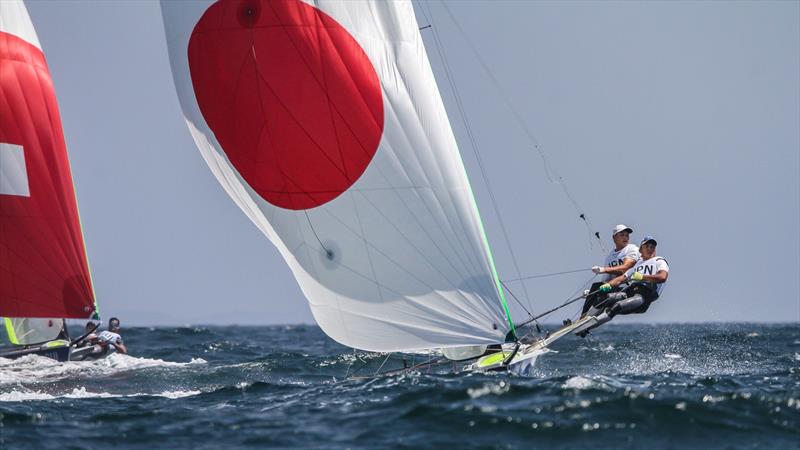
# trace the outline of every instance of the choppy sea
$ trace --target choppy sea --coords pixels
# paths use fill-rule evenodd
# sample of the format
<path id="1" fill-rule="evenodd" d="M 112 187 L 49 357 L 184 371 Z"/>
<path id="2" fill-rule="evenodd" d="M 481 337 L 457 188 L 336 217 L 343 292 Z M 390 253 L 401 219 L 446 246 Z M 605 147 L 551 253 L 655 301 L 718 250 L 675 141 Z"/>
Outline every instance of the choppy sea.
<path id="1" fill-rule="evenodd" d="M 800 448 L 800 323 L 778 325 L 750 324 L 653 325 L 611 324 L 585 340 L 570 335 L 559 341 L 525 373 L 465 373 L 453 364 L 375 378 L 374 373 L 428 360 L 428 355 L 384 355 L 353 351 L 330 340 L 316 326 L 131 328 L 121 332 L 132 355 L 114 355 L 101 361 L 58 363 L 37 356 L 13 360 L 0 359 L 0 449 L 149 448 L 225 449 L 240 448 L 380 449 L 559 448 Z"/>

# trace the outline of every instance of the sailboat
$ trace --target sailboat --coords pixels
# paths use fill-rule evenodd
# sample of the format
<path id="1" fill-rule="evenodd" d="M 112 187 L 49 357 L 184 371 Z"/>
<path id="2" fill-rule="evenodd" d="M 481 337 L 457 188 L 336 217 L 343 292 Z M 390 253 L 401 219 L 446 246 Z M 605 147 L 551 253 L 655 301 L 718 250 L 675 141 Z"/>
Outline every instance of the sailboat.
<path id="1" fill-rule="evenodd" d="M 420 33 L 411 1 L 271 0 L 230 0 L 189 2 L 161 0 L 161 7 L 172 74 L 186 123 L 200 153 L 225 191 L 277 249 L 292 271 L 320 328 L 329 336 L 347 347 L 374 352 L 411 352 L 437 348 L 453 360 L 471 360 L 484 355 L 489 345 L 506 345 L 474 367 L 491 370 L 534 359 L 544 345 L 520 343 L 465 168 Z"/>
<path id="2" fill-rule="evenodd" d="M 18 0 L 3 0 L 0 4 L 0 311 L 12 350 L 0 353 L 0 357 L 11 358 L 33 354 L 64 361 L 68 360 L 75 343 L 67 336 L 64 318 L 84 319 L 97 318 L 97 310 L 78 212 L 77 204 L 55 92 L 42 48 L 24 4 Z"/>

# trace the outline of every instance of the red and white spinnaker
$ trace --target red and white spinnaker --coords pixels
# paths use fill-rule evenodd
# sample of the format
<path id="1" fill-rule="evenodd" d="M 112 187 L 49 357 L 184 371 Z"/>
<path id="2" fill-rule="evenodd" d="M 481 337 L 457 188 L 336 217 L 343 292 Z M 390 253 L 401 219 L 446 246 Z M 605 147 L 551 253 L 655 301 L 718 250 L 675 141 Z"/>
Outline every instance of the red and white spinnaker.
<path id="1" fill-rule="evenodd" d="M 397 351 L 503 342 L 512 327 L 470 186 L 422 41 L 411 1 L 274 0 L 162 1 L 161 5 L 172 72 L 186 122 L 199 150 L 226 192 L 278 249 L 295 276 L 319 325 L 328 335 L 347 346 L 373 351 Z"/>
<path id="2" fill-rule="evenodd" d="M 0 4 L 0 317 L 89 318 L 96 308 L 77 205 L 55 91 L 40 43 L 24 4 L 17 0 L 2 0 Z"/>

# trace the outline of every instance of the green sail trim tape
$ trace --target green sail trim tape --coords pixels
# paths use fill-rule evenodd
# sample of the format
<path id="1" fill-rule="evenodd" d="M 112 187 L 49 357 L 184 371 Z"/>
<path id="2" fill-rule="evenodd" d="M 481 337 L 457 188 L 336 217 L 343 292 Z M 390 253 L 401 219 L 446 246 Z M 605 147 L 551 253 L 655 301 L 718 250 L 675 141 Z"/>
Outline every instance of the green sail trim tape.
<path id="1" fill-rule="evenodd" d="M 81 237 L 83 242 L 84 256 L 87 266 L 90 287 L 91 289 L 94 302 L 94 309 L 89 318 L 92 320 L 100 320 L 100 316 L 96 293 L 93 282 L 92 276 L 91 265 L 88 256 L 88 252 L 87 245 L 83 229 L 82 221 L 80 213 L 80 209 L 77 196 L 77 191 L 72 178 L 72 173 L 71 164 L 69 159 L 67 156 L 67 162 L 70 169 L 70 180 L 72 185 L 74 197 L 76 204 L 76 213 L 79 223 L 79 229 L 81 233 Z"/>
<path id="2" fill-rule="evenodd" d="M 9 339 L 9 340 L 12 344 L 19 345 L 18 339 L 17 339 L 12 320 L 8 317 L 4 318 L 6 329 Z"/>
<path id="3" fill-rule="evenodd" d="M 464 175 L 468 185 L 469 191 L 469 197 L 478 219 L 478 224 L 489 262 L 493 277 L 508 323 L 510 327 L 510 331 L 506 337 L 506 341 L 511 341 L 516 340 L 516 334 L 515 327 L 513 323 L 504 293 L 496 268 L 486 233 L 482 221 L 477 203 L 475 199 L 473 191 L 470 184 L 469 178 L 463 165 L 463 161 L 461 161 L 464 171 Z M 458 155 L 460 160 L 460 152 Z"/>

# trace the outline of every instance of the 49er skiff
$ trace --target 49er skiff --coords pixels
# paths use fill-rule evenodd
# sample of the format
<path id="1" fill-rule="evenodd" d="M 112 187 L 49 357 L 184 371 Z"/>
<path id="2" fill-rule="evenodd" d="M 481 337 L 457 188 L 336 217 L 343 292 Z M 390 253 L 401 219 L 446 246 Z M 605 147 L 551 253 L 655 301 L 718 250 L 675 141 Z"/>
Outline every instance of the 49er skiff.
<path id="1" fill-rule="evenodd" d="M 514 348 L 480 359 L 474 367 L 483 369 L 530 360 L 557 336 L 533 343 L 520 343 L 494 263 L 475 199 L 429 62 L 411 1 L 276 0 L 160 1 L 173 78 L 187 126 L 203 158 L 229 196 L 276 247 L 288 265 L 308 301 L 315 320 L 326 334 L 346 346 L 374 352 L 410 352 L 440 347 L 445 356 L 461 361 L 482 356 L 489 345 L 503 343 Z"/>
<path id="2" fill-rule="evenodd" d="M 73 346 L 66 333 L 63 318 L 89 319 L 96 316 L 96 306 L 67 153 L 55 92 L 41 46 L 24 4 L 17 0 L 3 0 L 0 4 L 0 131 L 0 311 L 12 349 L 1 353 L 0 357 L 12 358 L 32 354 L 50 357 L 61 361 L 68 360 Z"/>

